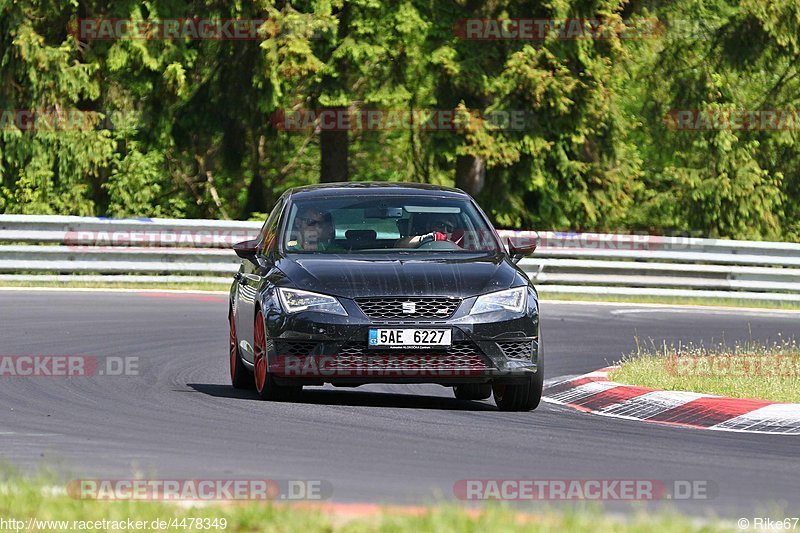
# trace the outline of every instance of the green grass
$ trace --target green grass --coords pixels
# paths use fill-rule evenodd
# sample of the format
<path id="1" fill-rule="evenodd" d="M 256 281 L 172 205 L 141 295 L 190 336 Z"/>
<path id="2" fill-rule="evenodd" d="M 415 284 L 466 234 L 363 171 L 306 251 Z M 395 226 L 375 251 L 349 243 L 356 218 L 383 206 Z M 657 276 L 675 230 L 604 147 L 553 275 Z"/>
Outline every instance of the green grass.
<path id="1" fill-rule="evenodd" d="M 647 303 L 671 305 L 691 305 L 725 307 L 733 307 L 786 310 L 800 310 L 800 302 L 787 302 L 763 300 L 756 300 L 728 298 L 678 297 L 667 296 L 609 295 L 574 294 L 568 293 L 550 293 L 544 285 L 539 291 L 540 296 L 543 301 L 577 301 L 623 303 Z"/>
<path id="2" fill-rule="evenodd" d="M 638 350 L 621 360 L 621 368 L 612 372 L 609 379 L 616 382 L 661 390 L 697 392 L 737 398 L 748 398 L 782 402 L 800 403 L 800 348 L 795 339 L 780 339 L 770 344 L 759 344 L 751 341 L 731 346 L 722 343 L 709 347 L 694 345 L 641 345 L 637 339 Z"/>
<path id="3" fill-rule="evenodd" d="M 68 530 L 76 530 L 72 521 L 144 521 L 200 518 L 225 523 L 225 529 L 173 528 L 164 531 L 224 531 L 228 533 L 264 531 L 273 532 L 392 532 L 418 531 L 423 532 L 481 532 L 485 531 L 522 532 L 586 532 L 609 531 L 623 533 L 733 531 L 732 525 L 714 521 L 699 522 L 672 512 L 649 514 L 642 511 L 625 518 L 608 515 L 598 508 L 573 507 L 561 510 L 547 509 L 525 513 L 504 505 L 490 504 L 477 511 L 453 504 L 431 506 L 418 513 L 406 512 L 401 508 L 385 508 L 377 515 L 353 516 L 333 514 L 313 505 L 294 506 L 285 504 L 254 503 L 213 504 L 196 507 L 160 502 L 148 502 L 79 500 L 41 489 L 45 484 L 16 478 L 0 487 L 0 518 L 28 521 L 26 519 L 68 521 Z M 58 526 L 40 524 L 40 531 L 56 531 Z"/>

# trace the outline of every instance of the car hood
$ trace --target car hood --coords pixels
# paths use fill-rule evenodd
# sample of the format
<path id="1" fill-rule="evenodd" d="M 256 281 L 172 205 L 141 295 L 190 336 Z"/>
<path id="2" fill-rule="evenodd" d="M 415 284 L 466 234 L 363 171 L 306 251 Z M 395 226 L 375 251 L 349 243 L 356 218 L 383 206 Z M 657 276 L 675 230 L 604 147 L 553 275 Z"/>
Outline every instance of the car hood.
<path id="1" fill-rule="evenodd" d="M 277 266 L 297 288 L 348 298 L 376 296 L 422 296 L 429 295 L 458 297 L 463 298 L 525 284 L 529 281 L 503 254 L 448 258 L 427 259 L 403 258 L 355 258 L 337 255 L 332 256 L 292 254 L 283 258 Z"/>

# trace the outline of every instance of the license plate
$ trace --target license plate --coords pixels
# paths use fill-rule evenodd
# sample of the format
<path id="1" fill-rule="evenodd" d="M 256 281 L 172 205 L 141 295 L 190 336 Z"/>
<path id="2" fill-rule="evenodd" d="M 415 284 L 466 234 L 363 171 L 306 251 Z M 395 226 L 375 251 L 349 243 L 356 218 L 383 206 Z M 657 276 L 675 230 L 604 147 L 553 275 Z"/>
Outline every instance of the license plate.
<path id="1" fill-rule="evenodd" d="M 413 328 L 409 329 L 389 328 L 373 328 L 369 330 L 369 339 L 368 343 L 370 347 L 414 347 L 447 346 L 451 345 L 451 329 L 425 329 Z"/>

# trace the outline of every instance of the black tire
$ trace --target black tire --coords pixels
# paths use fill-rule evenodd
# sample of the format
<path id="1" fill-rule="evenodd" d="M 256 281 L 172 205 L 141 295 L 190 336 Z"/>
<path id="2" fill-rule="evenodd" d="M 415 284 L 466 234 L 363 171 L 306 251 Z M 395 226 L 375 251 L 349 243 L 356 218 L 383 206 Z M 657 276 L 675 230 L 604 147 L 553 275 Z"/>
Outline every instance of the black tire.
<path id="1" fill-rule="evenodd" d="M 254 358 L 255 366 L 254 377 L 256 393 L 261 400 L 282 401 L 295 401 L 300 398 L 302 391 L 302 386 L 283 386 L 276 383 L 274 377 L 268 370 L 266 344 L 266 335 L 264 321 L 261 311 L 258 311 L 255 319 L 254 330 Z"/>
<path id="2" fill-rule="evenodd" d="M 479 384 L 465 384 L 453 386 L 455 398 L 461 400 L 484 400 L 489 398 L 492 394 L 492 384 Z"/>
<path id="3" fill-rule="evenodd" d="M 232 311 L 229 311 L 229 361 L 231 384 L 236 389 L 254 389 L 255 385 L 253 373 L 246 367 L 242 360 L 238 347 L 238 342 L 234 320 Z"/>
<path id="4" fill-rule="evenodd" d="M 502 411 L 531 411 L 537 408 L 541 399 L 543 387 L 543 371 L 540 367 L 537 372 L 528 377 L 525 382 L 515 383 L 494 383 L 492 387 L 496 405 Z"/>

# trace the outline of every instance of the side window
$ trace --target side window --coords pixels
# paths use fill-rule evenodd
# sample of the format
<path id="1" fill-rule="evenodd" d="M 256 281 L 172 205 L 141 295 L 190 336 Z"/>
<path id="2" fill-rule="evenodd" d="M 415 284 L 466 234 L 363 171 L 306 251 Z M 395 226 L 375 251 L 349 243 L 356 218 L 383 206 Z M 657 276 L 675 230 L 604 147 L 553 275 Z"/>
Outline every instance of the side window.
<path id="1" fill-rule="evenodd" d="M 278 225 L 282 208 L 284 204 L 284 200 L 282 197 L 272 210 L 260 232 L 259 239 L 261 243 L 260 248 L 261 253 L 265 255 L 271 252 L 275 249 L 277 236 Z"/>

